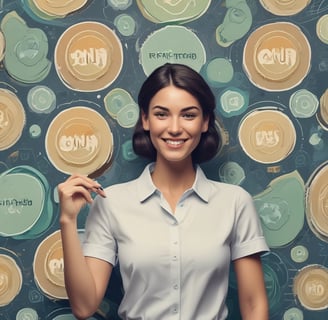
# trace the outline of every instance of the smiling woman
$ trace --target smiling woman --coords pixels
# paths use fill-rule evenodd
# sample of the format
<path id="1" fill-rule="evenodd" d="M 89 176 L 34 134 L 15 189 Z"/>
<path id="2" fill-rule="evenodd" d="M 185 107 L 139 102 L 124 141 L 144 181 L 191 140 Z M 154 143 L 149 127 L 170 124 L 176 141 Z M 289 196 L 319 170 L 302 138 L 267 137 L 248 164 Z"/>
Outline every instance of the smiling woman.
<path id="1" fill-rule="evenodd" d="M 200 163 L 209 160 L 215 155 L 222 145 L 222 139 L 216 128 L 214 111 L 216 106 L 215 102 L 215 98 L 210 88 L 203 78 L 196 72 L 192 69 L 184 65 L 176 64 L 173 65 L 167 64 L 152 73 L 144 83 L 139 93 L 138 102 L 142 115 L 136 125 L 133 139 L 135 151 L 137 154 L 153 160 L 156 158 L 156 151 L 150 140 L 149 130 L 144 130 L 142 121 L 148 116 L 150 107 L 160 90 L 171 86 L 175 88 L 174 92 L 186 95 L 191 103 L 188 107 L 193 106 L 201 110 L 202 116 L 208 123 L 208 130 L 202 133 L 199 145 L 192 153 L 193 161 Z M 165 97 L 165 94 L 160 95 Z"/>
<path id="2" fill-rule="evenodd" d="M 173 161 L 188 159 L 199 143 L 202 133 L 207 131 L 208 127 L 208 118 L 203 117 L 202 109 L 197 100 L 185 90 L 177 88 L 172 85 L 162 89 L 154 96 L 150 102 L 150 109 L 148 115 L 143 112 L 142 119 L 144 130 L 149 131 L 151 141 L 156 150 L 157 155 L 156 159 L 158 162 L 161 158 Z"/>
<path id="3" fill-rule="evenodd" d="M 261 227 L 251 196 L 242 187 L 208 180 L 198 164 L 215 156 L 222 142 L 215 125 L 215 99 L 207 83 L 195 70 L 181 64 L 165 64 L 154 71 L 142 85 L 138 99 L 140 113 L 133 137 L 134 152 L 152 160 L 137 179 L 105 188 L 92 200 L 91 191 L 100 187 L 99 183 L 83 175 L 73 175 L 58 186 L 61 208 L 60 220 L 64 259 L 65 285 L 74 314 L 80 319 L 85 319 L 96 311 L 106 291 L 113 268 L 119 260 L 124 289 L 124 296 L 118 311 L 121 319 L 166 319 L 177 314 L 179 319 L 226 319 L 228 312 L 226 301 L 231 261 L 235 268 L 242 316 L 246 319 L 268 320 L 268 306 L 260 257 L 260 253 L 268 251 Z M 81 251 L 77 227 L 77 219 L 80 209 L 87 203 L 91 204 L 85 231 L 86 237 Z"/>

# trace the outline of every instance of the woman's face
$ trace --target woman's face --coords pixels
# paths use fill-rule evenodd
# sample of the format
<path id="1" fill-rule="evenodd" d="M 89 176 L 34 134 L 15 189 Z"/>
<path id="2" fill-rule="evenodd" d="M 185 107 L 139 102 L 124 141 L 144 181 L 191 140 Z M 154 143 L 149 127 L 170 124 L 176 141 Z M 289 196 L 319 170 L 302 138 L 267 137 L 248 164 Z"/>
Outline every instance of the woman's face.
<path id="1" fill-rule="evenodd" d="M 169 86 L 162 89 L 156 93 L 150 102 L 148 115 L 142 114 L 143 129 L 150 132 L 150 138 L 157 152 L 157 159 L 162 158 L 168 161 L 182 161 L 191 157 L 191 153 L 197 146 L 200 140 L 202 133 L 208 131 L 208 119 L 203 116 L 202 108 L 196 98 L 186 91 L 173 86 Z"/>

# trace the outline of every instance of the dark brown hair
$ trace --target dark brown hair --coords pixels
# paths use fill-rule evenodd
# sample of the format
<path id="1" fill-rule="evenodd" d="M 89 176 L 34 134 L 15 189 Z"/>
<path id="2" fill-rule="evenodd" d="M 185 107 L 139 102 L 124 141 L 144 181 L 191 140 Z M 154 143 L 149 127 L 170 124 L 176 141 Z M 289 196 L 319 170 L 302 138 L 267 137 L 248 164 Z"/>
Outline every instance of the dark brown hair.
<path id="1" fill-rule="evenodd" d="M 142 120 L 142 113 L 148 116 L 149 110 L 149 105 L 151 100 L 158 91 L 171 85 L 184 90 L 188 92 L 197 99 L 201 106 L 204 117 L 209 119 L 208 131 L 202 133 L 201 139 L 198 145 L 192 153 L 192 158 L 194 163 L 199 163 L 207 161 L 213 158 L 221 146 L 222 140 L 218 129 L 215 124 L 215 108 L 216 104 L 214 95 L 207 83 L 199 73 L 186 65 L 166 63 L 153 71 L 145 81 L 141 87 L 138 97 L 138 103 L 140 110 L 140 114 L 133 136 L 133 147 L 136 154 L 154 161 L 156 160 L 156 150 L 151 142 L 149 132 L 143 129 Z"/>

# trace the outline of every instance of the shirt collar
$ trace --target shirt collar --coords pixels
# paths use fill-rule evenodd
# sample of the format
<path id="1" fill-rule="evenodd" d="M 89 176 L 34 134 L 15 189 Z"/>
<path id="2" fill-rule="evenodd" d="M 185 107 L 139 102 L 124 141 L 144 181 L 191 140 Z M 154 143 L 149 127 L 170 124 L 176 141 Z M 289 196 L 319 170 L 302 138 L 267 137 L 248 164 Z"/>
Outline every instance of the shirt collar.
<path id="1" fill-rule="evenodd" d="M 197 165 L 196 170 L 196 176 L 195 181 L 192 187 L 192 188 L 197 195 L 205 202 L 207 202 L 209 201 L 211 186 L 210 180 L 206 177 L 203 171 L 199 165 Z"/>
<path id="2" fill-rule="evenodd" d="M 148 198 L 154 193 L 155 193 L 157 189 L 155 185 L 153 183 L 151 176 L 151 172 L 153 171 L 154 167 L 154 163 L 149 163 L 145 168 L 139 177 L 137 181 L 137 187 L 138 197 L 140 201 L 141 202 L 145 201 Z"/>
<path id="3" fill-rule="evenodd" d="M 138 191 L 138 197 L 141 203 L 144 201 L 155 193 L 157 189 L 153 182 L 151 177 L 151 173 L 154 168 L 155 163 L 151 163 L 146 166 L 144 170 L 141 174 L 137 182 L 138 188 L 137 193 Z M 210 194 L 210 188 L 211 190 L 210 182 L 205 175 L 202 169 L 197 164 L 196 171 L 196 177 L 193 185 L 190 190 L 196 193 L 204 202 L 208 202 Z"/>

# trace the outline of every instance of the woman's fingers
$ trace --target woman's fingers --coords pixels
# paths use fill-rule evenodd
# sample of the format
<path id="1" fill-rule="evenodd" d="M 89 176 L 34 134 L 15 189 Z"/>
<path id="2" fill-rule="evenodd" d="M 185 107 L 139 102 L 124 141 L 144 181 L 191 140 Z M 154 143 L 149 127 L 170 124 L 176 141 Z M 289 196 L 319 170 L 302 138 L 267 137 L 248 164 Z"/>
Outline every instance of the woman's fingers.
<path id="1" fill-rule="evenodd" d="M 106 195 L 101 185 L 96 181 L 91 179 L 86 176 L 75 174 L 69 177 L 68 177 L 66 181 L 58 185 L 58 189 L 60 194 L 64 197 L 70 197 L 75 198 L 79 196 L 83 196 L 87 202 L 92 202 L 91 192 L 94 192 L 105 198 Z"/>
<path id="2" fill-rule="evenodd" d="M 86 187 L 86 188 L 98 193 L 104 195 L 103 189 L 101 185 L 96 181 L 86 176 L 78 175 L 76 175 L 76 178 L 79 179 L 78 182 L 79 183 Z"/>
<path id="3" fill-rule="evenodd" d="M 92 188 L 92 191 L 98 194 L 104 198 L 106 197 L 106 195 L 102 187 L 103 186 L 98 186 L 100 187 L 96 187 Z"/>

